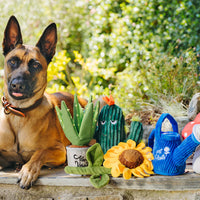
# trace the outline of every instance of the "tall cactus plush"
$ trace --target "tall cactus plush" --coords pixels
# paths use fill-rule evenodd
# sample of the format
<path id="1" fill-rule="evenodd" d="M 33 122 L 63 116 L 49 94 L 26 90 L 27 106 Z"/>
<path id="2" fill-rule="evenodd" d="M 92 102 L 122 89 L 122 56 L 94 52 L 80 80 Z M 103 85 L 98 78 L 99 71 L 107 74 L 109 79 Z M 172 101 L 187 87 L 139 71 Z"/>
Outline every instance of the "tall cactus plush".
<path id="1" fill-rule="evenodd" d="M 88 145 L 94 135 L 96 127 L 97 119 L 99 111 L 100 104 L 98 101 L 95 107 L 93 107 L 93 104 L 91 98 L 90 99 L 84 111 L 78 101 L 77 95 L 74 95 L 73 114 L 73 119 L 64 101 L 62 101 L 60 110 L 57 106 L 56 108 L 57 114 L 61 125 L 66 136 L 73 145 L 84 146 L 84 145 Z"/>
<path id="2" fill-rule="evenodd" d="M 130 132 L 126 140 L 131 139 L 135 141 L 137 145 L 141 142 L 143 135 L 143 127 L 141 122 L 137 121 L 132 121 L 131 123 Z"/>
<path id="3" fill-rule="evenodd" d="M 123 141 L 126 139 L 126 135 L 124 127 L 125 123 L 124 116 L 122 111 L 121 108 L 116 105 L 111 95 L 110 98 L 106 97 L 104 99 L 107 103 L 109 105 L 104 106 L 101 111 L 99 115 L 98 122 L 98 129 L 96 132 L 95 137 L 98 143 L 100 143 L 104 154 L 108 151 L 107 150 L 111 148 L 111 147 L 119 144 L 119 142 Z"/>

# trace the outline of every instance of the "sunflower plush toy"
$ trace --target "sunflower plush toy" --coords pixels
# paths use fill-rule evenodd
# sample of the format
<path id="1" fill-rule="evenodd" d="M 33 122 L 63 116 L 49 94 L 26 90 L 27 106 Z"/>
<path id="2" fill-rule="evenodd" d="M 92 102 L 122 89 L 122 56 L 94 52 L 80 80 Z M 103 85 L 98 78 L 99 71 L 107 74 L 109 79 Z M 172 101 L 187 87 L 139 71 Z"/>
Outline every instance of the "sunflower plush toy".
<path id="1" fill-rule="evenodd" d="M 142 177 L 150 176 L 150 174 L 154 174 L 153 170 L 153 166 L 151 161 L 154 160 L 152 152 L 151 154 L 152 149 L 149 147 L 145 147 L 145 145 L 142 141 L 140 144 L 136 145 L 136 142 L 130 139 L 125 143 L 126 142 L 121 142 L 116 146 L 114 146 L 110 149 L 107 152 L 104 156 L 104 160 L 103 166 L 107 168 L 111 168 L 111 175 L 114 177 L 119 177 L 122 173 L 124 179 L 130 179 L 132 175 L 132 174 L 137 177 L 144 178 Z"/>

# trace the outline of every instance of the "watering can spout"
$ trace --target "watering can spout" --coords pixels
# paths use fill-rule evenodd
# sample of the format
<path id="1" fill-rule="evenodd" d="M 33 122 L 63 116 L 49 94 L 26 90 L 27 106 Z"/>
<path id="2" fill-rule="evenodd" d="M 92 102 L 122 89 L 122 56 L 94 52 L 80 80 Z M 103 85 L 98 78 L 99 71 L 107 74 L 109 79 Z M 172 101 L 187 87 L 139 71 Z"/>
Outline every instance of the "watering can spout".
<path id="1" fill-rule="evenodd" d="M 173 154 L 173 158 L 174 164 L 178 167 L 184 165 L 184 164 L 189 156 L 194 152 L 196 148 L 200 143 L 200 124 L 196 124 L 193 128 L 193 130 L 192 134 L 185 139 L 174 151 Z"/>

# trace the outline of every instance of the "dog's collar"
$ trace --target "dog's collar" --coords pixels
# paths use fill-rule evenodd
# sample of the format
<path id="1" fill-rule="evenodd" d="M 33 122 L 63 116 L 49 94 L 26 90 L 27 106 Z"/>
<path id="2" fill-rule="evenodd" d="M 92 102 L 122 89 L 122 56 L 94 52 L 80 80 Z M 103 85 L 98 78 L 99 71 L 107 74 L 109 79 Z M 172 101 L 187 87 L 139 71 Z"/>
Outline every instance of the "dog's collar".
<path id="1" fill-rule="evenodd" d="M 42 100 L 42 98 L 41 98 L 38 100 L 31 106 L 27 108 L 18 108 L 9 103 L 5 97 L 3 96 L 1 100 L 2 102 L 2 104 L 4 108 L 4 112 L 5 114 L 9 114 L 12 113 L 22 117 L 25 117 L 25 112 L 31 111 L 31 110 L 35 108 L 40 104 L 41 104 Z"/>

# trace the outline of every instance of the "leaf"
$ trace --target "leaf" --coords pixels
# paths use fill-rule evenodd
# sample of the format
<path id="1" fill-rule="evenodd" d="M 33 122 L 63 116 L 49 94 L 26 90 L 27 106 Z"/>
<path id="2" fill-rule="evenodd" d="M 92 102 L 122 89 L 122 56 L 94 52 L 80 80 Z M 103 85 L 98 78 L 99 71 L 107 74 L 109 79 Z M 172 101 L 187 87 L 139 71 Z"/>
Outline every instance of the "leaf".
<path id="1" fill-rule="evenodd" d="M 93 103 L 90 103 L 87 107 L 84 114 L 81 125 L 79 135 L 80 142 L 83 143 L 80 145 L 87 145 L 93 137 L 94 133 L 92 133 L 93 114 Z"/>
<path id="2" fill-rule="evenodd" d="M 62 101 L 61 106 L 61 111 L 58 111 L 58 117 L 60 121 L 61 125 L 66 136 L 70 141 L 72 143 L 75 145 L 78 145 L 76 144 L 78 140 L 78 133 L 75 126 L 73 124 L 73 120 L 72 120 L 70 112 L 69 112 L 67 107 L 64 101 Z M 56 112 L 58 109 L 57 107 L 57 109 Z"/>
<path id="3" fill-rule="evenodd" d="M 87 151 L 86 154 L 86 158 L 88 162 L 88 166 L 101 166 L 103 162 L 103 157 L 104 155 L 101 147 L 99 143 L 96 143 L 90 147 Z"/>
<path id="4" fill-rule="evenodd" d="M 74 174 L 89 175 L 105 174 L 111 174 L 111 169 L 106 168 L 102 166 L 86 167 L 76 167 L 66 166 L 64 169 L 64 171 L 68 174 Z"/>
<path id="5" fill-rule="evenodd" d="M 93 175 L 90 177 L 90 181 L 92 185 L 96 188 L 100 188 L 103 187 L 108 184 L 110 179 L 108 175 L 109 174 L 104 174 L 100 175 Z"/>
<path id="6" fill-rule="evenodd" d="M 77 95 L 75 93 L 74 97 L 73 112 L 73 120 L 75 125 L 77 129 L 77 132 L 81 131 L 80 130 L 82 120 L 83 116 L 83 110 L 80 104 L 79 103 Z"/>

